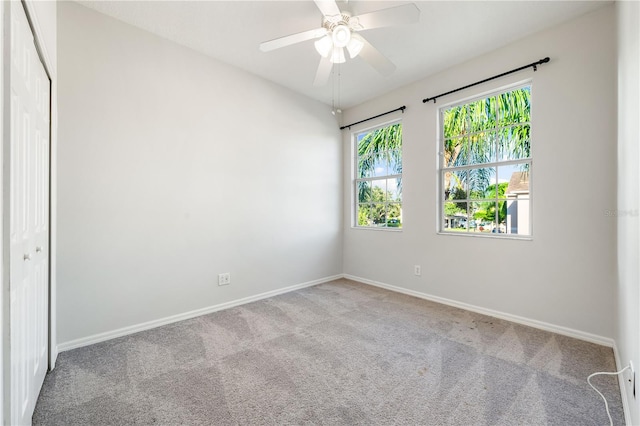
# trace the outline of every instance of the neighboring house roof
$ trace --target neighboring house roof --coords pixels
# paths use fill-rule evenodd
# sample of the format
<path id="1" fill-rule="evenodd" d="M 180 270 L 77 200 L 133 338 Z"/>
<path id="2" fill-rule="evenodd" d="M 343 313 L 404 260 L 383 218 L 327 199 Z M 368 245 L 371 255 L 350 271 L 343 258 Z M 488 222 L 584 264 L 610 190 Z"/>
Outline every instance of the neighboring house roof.
<path id="1" fill-rule="evenodd" d="M 522 172 L 513 172 L 506 190 L 506 195 L 508 196 L 512 195 L 529 194 L 529 174 L 526 170 Z"/>

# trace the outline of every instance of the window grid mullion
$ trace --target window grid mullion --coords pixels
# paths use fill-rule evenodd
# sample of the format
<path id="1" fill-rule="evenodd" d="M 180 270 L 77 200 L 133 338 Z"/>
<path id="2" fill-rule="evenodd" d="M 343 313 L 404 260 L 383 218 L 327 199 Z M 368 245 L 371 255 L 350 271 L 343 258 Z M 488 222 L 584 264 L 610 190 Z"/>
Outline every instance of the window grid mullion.
<path id="1" fill-rule="evenodd" d="M 487 168 L 505 166 L 521 164 L 525 163 L 530 164 L 532 159 L 531 156 L 523 159 L 509 160 L 485 163 L 481 163 L 470 165 L 458 166 L 448 167 L 444 167 L 441 169 L 452 172 L 468 170 L 479 169 L 483 169 Z"/>

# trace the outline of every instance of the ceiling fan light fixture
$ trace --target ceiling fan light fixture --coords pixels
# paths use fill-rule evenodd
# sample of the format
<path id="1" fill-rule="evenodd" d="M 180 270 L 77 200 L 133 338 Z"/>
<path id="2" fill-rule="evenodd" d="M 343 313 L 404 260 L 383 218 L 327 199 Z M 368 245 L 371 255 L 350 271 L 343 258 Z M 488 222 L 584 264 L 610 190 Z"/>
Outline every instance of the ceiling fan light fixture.
<path id="1" fill-rule="evenodd" d="M 333 47 L 333 43 L 332 38 L 329 34 L 315 41 L 314 45 L 317 51 L 321 56 L 326 58 L 332 53 Z"/>
<path id="2" fill-rule="evenodd" d="M 347 25 L 341 24 L 334 27 L 332 33 L 332 40 L 334 45 L 341 48 L 347 46 L 351 38 L 351 30 Z"/>
<path id="3" fill-rule="evenodd" d="M 341 47 L 334 47 L 333 50 L 330 60 L 333 63 L 342 63 L 346 62 L 346 59 L 344 53 L 344 49 Z"/>
<path id="4" fill-rule="evenodd" d="M 364 46 L 364 41 L 361 36 L 357 35 L 358 34 L 353 34 L 349 42 L 346 47 L 349 53 L 351 59 L 355 58 L 362 50 Z"/>

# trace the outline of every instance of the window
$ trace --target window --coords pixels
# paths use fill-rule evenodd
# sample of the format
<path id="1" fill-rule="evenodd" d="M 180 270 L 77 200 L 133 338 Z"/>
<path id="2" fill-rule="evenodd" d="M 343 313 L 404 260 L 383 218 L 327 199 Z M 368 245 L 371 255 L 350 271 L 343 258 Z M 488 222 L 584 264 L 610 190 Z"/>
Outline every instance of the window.
<path id="1" fill-rule="evenodd" d="M 486 234 L 497 236 L 531 236 L 531 147 L 530 130 L 531 86 L 523 86 L 466 103 L 445 107 L 440 110 L 440 127 L 442 144 L 440 148 L 440 232 L 471 235 Z"/>
<path id="2" fill-rule="evenodd" d="M 401 123 L 395 123 L 355 134 L 355 184 L 356 226 L 371 228 L 393 228 L 397 229 L 402 227 L 402 128 Z"/>

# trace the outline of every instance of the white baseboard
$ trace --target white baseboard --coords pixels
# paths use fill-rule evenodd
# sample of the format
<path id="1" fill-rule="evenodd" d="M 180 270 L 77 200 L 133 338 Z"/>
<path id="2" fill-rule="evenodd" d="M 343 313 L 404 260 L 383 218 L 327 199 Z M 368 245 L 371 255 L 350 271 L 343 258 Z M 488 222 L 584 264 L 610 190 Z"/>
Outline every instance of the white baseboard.
<path id="1" fill-rule="evenodd" d="M 395 286 L 347 274 L 342 275 L 347 279 L 401 293 L 427 300 L 459 308 L 489 316 L 536 328 L 574 338 L 609 347 L 614 347 L 614 341 L 613 339 L 584 332 L 565 327 L 523 317 L 477 306 L 461 302 Z"/>
<path id="2" fill-rule="evenodd" d="M 93 335 L 70 341 L 61 343 L 56 346 L 56 352 L 61 352 L 119 337 L 145 330 L 211 313 L 308 287 L 342 278 L 386 289 L 392 291 L 451 306 L 521 324 L 613 348 L 615 349 L 615 343 L 612 339 L 573 329 L 473 305 L 396 286 L 348 274 L 339 274 L 262 293 L 244 298 L 207 307 L 131 326 Z"/>
<path id="3" fill-rule="evenodd" d="M 340 274 L 286 287 L 235 300 L 179 314 L 143 323 L 93 335 L 58 344 L 56 348 L 58 353 L 61 352 L 86 346 L 104 341 L 150 329 L 200 316 L 267 298 L 338 279 L 343 278 L 343 274 Z"/>

